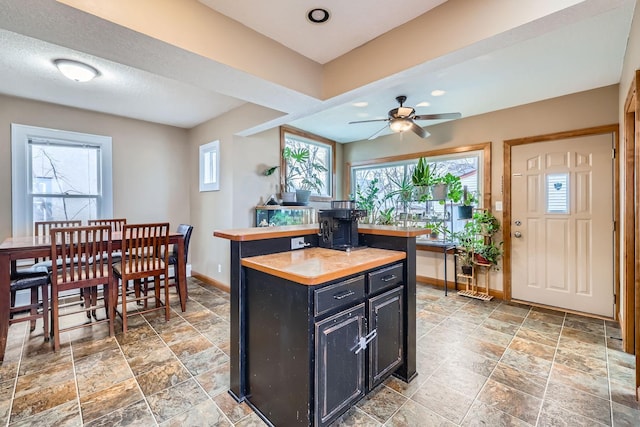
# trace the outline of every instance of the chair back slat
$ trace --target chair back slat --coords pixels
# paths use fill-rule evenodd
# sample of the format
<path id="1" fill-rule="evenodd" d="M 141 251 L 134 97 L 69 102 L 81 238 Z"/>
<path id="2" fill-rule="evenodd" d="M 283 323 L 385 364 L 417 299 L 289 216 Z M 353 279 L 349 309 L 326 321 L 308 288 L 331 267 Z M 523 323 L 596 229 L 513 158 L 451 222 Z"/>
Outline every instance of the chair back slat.
<path id="1" fill-rule="evenodd" d="M 81 220 L 62 220 L 58 221 L 40 221 L 34 222 L 34 236 L 48 236 L 51 228 L 59 228 L 74 227 L 78 227 L 82 225 Z"/>
<path id="2" fill-rule="evenodd" d="M 143 273 L 148 275 L 154 271 L 165 270 L 167 262 L 166 257 L 168 253 L 169 235 L 169 223 L 156 223 L 152 224 L 137 224 L 131 225 L 127 224 L 123 226 L 122 235 L 122 266 L 124 274 L 130 274 Z"/>
<path id="3" fill-rule="evenodd" d="M 51 228 L 50 232 L 52 260 L 57 257 L 57 262 L 52 262 L 52 285 L 56 286 L 71 287 L 88 286 L 94 283 L 101 284 L 111 276 L 112 250 L 112 231 L 110 226 L 87 226 L 81 227 Z"/>
<path id="4" fill-rule="evenodd" d="M 117 232 L 122 231 L 123 227 L 127 222 L 126 218 L 116 218 L 112 219 L 96 219 L 88 220 L 88 225 L 92 226 L 93 225 L 107 225 L 111 226 L 113 232 Z"/>

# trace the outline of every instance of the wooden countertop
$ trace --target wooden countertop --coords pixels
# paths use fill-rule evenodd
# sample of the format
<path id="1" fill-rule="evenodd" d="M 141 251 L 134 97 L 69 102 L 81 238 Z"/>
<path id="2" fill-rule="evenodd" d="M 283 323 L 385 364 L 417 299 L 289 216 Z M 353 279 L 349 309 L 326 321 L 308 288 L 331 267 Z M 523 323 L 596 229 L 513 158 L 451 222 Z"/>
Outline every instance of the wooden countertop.
<path id="1" fill-rule="evenodd" d="M 287 226 L 271 227 L 261 227 L 221 230 L 215 230 L 213 236 L 235 241 L 249 241 L 316 234 L 319 230 L 319 224 L 310 224 L 306 225 Z M 427 234 L 427 230 L 423 228 L 406 228 L 393 226 L 389 226 L 365 224 L 359 224 L 358 231 L 363 234 L 380 235 L 409 238 Z"/>
<path id="2" fill-rule="evenodd" d="M 358 273 L 407 258 L 405 252 L 373 248 L 365 248 L 353 250 L 349 252 L 320 248 L 304 249 L 259 256 L 243 258 L 241 262 L 242 266 L 254 269 L 278 277 L 305 285 L 316 285 Z"/>

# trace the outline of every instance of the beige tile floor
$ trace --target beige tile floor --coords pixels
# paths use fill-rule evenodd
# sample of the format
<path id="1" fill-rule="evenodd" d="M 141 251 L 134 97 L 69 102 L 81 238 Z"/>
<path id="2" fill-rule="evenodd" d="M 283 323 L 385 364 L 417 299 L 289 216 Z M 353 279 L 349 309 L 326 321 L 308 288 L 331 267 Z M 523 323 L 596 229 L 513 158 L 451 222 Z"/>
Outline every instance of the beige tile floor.
<path id="1" fill-rule="evenodd" d="M 494 301 L 483 302 L 451 294 L 446 298 L 441 290 L 419 284 L 417 309 L 418 351 L 418 377 L 408 385 L 392 377 L 341 418 L 335 425 L 354 426 L 596 426 L 640 426 L 640 407 L 633 396 L 634 358 L 620 351 L 620 331 L 615 323 Z M 65 335 L 63 349 L 55 354 L 43 340 L 40 326 L 31 334 L 26 323 L 11 325 L 5 360 L 0 368 L 0 425 L 17 426 L 260 426 L 264 424 L 246 404 L 238 404 L 228 395 L 229 295 L 190 278 L 187 313 L 180 313 L 175 297 L 172 318 L 168 324 L 156 314 L 132 317 L 128 336 L 107 337 L 104 324 Z"/>

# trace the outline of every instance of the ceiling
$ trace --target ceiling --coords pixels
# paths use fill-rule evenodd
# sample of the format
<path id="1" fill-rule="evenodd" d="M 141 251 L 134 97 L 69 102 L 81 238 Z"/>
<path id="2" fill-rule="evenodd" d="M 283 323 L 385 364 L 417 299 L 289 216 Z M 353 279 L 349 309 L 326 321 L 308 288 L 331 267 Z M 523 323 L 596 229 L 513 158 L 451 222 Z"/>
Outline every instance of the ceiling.
<path id="1" fill-rule="evenodd" d="M 389 109 L 397 107 L 395 96 L 407 95 L 406 105 L 416 107 L 416 114 L 459 112 L 465 117 L 618 83 L 636 0 L 562 0 L 566 7 L 453 50 L 445 50 L 423 62 L 408 65 L 398 64 L 397 69 L 328 96 L 305 92 L 280 81 L 189 51 L 61 3 L 82 3 L 82 0 L 0 0 L 0 46 L 0 93 L 186 128 L 193 127 L 250 102 L 279 112 L 274 118 L 249 125 L 240 135 L 249 135 L 284 123 L 343 143 L 365 139 L 382 129 L 385 123 L 347 124 L 351 121 L 385 118 Z M 392 29 L 409 28 L 417 17 L 438 11 L 444 0 L 406 0 L 393 2 L 374 0 L 303 2 L 296 0 L 249 0 L 232 2 L 220 0 L 182 0 L 200 3 L 233 20 L 242 32 L 257 32 L 310 60 L 318 70 L 325 70 L 343 59 L 362 54 L 362 49 L 382 40 L 391 41 L 391 48 L 379 52 L 380 65 L 399 51 L 408 54 L 448 44 L 446 39 L 417 40 L 404 38 Z M 60 75 L 51 60 L 58 58 L 82 60 L 100 70 L 100 76 L 87 84 L 71 82 Z M 317 25 L 306 21 L 307 10 L 320 5 L 331 11 L 330 21 Z M 541 0 L 518 2 L 518 7 L 535 9 Z M 435 88 L 447 91 L 440 97 L 430 95 Z M 419 122 L 425 127 L 438 122 Z M 256 50 L 255 57 L 265 54 Z"/>

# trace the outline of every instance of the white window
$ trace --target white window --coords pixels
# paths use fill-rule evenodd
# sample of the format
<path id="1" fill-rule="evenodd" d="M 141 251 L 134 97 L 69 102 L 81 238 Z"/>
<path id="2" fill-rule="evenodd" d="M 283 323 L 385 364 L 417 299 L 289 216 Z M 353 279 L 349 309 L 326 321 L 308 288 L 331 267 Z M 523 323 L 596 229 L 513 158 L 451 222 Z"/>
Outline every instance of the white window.
<path id="1" fill-rule="evenodd" d="M 32 235 L 34 221 L 69 220 L 82 220 L 85 224 L 88 219 L 113 217 L 112 186 L 111 137 L 71 132 L 16 124 L 12 124 L 12 194 L 13 236 Z"/>
<path id="2" fill-rule="evenodd" d="M 283 161 L 281 171 L 281 180 L 283 191 L 308 190 L 312 191 L 312 200 L 330 200 L 334 195 L 334 183 L 332 178 L 335 174 L 335 142 L 318 136 L 288 128 L 281 127 L 281 147 Z"/>

